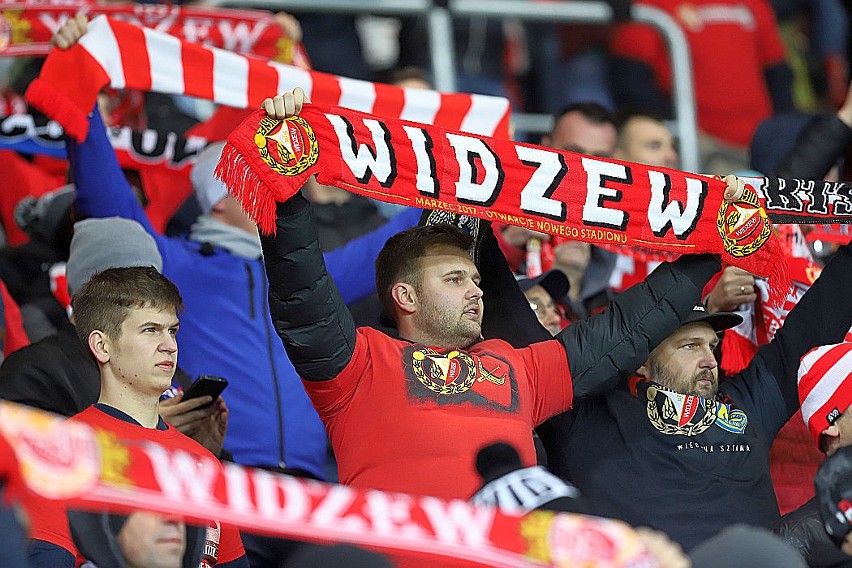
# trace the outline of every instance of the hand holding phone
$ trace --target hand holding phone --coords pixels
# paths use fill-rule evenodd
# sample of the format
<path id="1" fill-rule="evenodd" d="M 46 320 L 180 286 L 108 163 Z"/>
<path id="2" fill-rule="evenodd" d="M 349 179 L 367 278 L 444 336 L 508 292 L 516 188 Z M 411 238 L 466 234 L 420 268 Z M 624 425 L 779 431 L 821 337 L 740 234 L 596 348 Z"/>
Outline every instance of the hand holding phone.
<path id="1" fill-rule="evenodd" d="M 194 398 L 205 396 L 212 396 L 212 401 L 206 405 L 199 408 L 203 408 L 213 403 L 228 385 L 228 381 L 224 378 L 211 375 L 201 375 L 187 388 L 182 399 L 184 401 Z"/>

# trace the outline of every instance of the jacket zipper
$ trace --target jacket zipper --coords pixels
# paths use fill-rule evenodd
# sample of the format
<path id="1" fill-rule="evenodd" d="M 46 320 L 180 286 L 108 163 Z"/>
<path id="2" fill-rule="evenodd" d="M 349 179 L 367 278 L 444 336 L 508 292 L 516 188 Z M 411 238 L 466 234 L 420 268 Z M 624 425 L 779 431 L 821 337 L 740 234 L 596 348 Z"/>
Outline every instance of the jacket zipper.
<path id="1" fill-rule="evenodd" d="M 248 281 L 249 299 L 249 314 L 251 319 L 254 319 L 256 315 L 256 311 L 254 297 L 254 276 L 250 265 L 246 263 L 245 267 L 247 275 Z"/>
<path id="2" fill-rule="evenodd" d="M 279 461 L 278 466 L 282 469 L 286 468 L 285 453 L 285 442 L 283 422 L 283 412 L 280 389 L 279 379 L 276 366 L 273 338 L 269 319 L 264 317 L 264 324 L 266 335 L 266 340 L 269 363 L 274 389 L 275 401 L 277 413 L 277 418 L 279 449 Z M 246 263 L 246 267 L 249 282 L 250 302 L 250 312 L 253 320 L 255 316 L 255 308 L 254 293 L 255 281 L 251 265 Z M 264 276 L 263 281 L 265 281 L 265 267 L 261 264 L 259 264 L 261 272 Z M 268 289 L 264 286 L 263 293 L 268 294 Z"/>

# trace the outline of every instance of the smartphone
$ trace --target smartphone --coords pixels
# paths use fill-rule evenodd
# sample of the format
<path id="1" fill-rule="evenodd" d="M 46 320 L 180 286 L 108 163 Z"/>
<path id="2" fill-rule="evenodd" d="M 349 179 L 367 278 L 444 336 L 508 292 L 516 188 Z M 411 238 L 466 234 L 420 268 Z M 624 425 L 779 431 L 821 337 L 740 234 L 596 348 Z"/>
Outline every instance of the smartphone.
<path id="1" fill-rule="evenodd" d="M 228 381 L 224 378 L 211 375 L 202 375 L 189 386 L 185 392 L 182 400 L 187 400 L 208 395 L 212 397 L 213 401 L 220 395 L 228 384 Z M 200 407 L 203 408 L 208 405 Z"/>

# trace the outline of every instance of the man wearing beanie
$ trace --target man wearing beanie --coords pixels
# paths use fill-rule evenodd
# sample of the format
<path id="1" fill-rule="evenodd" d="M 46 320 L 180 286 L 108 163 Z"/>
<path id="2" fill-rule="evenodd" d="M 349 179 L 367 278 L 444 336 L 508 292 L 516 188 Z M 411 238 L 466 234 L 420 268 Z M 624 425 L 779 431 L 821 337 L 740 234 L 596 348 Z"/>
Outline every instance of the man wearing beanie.
<path id="1" fill-rule="evenodd" d="M 0 366 L 0 398 L 67 416 L 77 414 L 97 401 L 100 391 L 100 379 L 97 366 L 86 348 L 78 338 L 72 321 L 66 321 L 57 333 L 13 353 Z M 127 219 L 114 217 L 110 218 L 83 220 L 75 224 L 66 271 L 69 296 L 74 294 L 95 274 L 109 268 L 136 266 L 162 268 L 162 259 L 154 241 L 137 222 Z M 215 412 L 216 406 L 203 410 L 197 409 L 202 401 L 194 400 L 178 403 L 165 403 L 161 410 L 165 419 L 179 426 L 182 431 L 195 432 L 194 436 L 217 455 L 221 450 L 222 440 L 215 437 L 215 428 L 198 428 Z M 175 374 L 177 382 L 183 386 L 189 386 L 189 378 L 182 370 Z"/>
<path id="2" fill-rule="evenodd" d="M 818 448 L 830 458 L 841 449 L 852 445 L 852 411 L 848 410 L 852 402 L 852 342 L 844 342 L 814 348 L 802 358 L 799 370 L 799 392 L 803 418 Z M 844 554 L 826 531 L 826 525 L 820 515 L 819 491 L 818 495 L 782 518 L 775 531 L 796 547 L 811 567 L 852 566 L 852 556 Z"/>

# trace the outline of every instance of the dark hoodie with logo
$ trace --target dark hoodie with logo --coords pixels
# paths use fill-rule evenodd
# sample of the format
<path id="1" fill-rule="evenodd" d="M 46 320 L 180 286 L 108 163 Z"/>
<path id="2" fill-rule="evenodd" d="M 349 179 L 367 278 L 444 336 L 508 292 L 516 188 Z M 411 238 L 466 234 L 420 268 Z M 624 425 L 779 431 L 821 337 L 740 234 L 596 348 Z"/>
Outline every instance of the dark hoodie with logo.
<path id="1" fill-rule="evenodd" d="M 551 470 L 577 486 L 596 514 L 620 518 L 635 526 L 648 526 L 664 531 L 688 551 L 729 524 L 742 523 L 770 527 L 778 521 L 779 514 L 769 471 L 769 450 L 778 431 L 798 409 L 797 374 L 800 358 L 815 346 L 840 342 L 852 324 L 852 304 L 846 300 L 846 284 L 852 277 L 852 247 L 843 245 L 819 278 L 791 312 L 771 343 L 761 347 L 747 369 L 721 383 L 719 395 L 713 400 L 674 393 L 648 381 L 631 379 L 607 394 L 578 401 L 572 410 L 551 421 L 540 433 L 546 446 Z"/>

